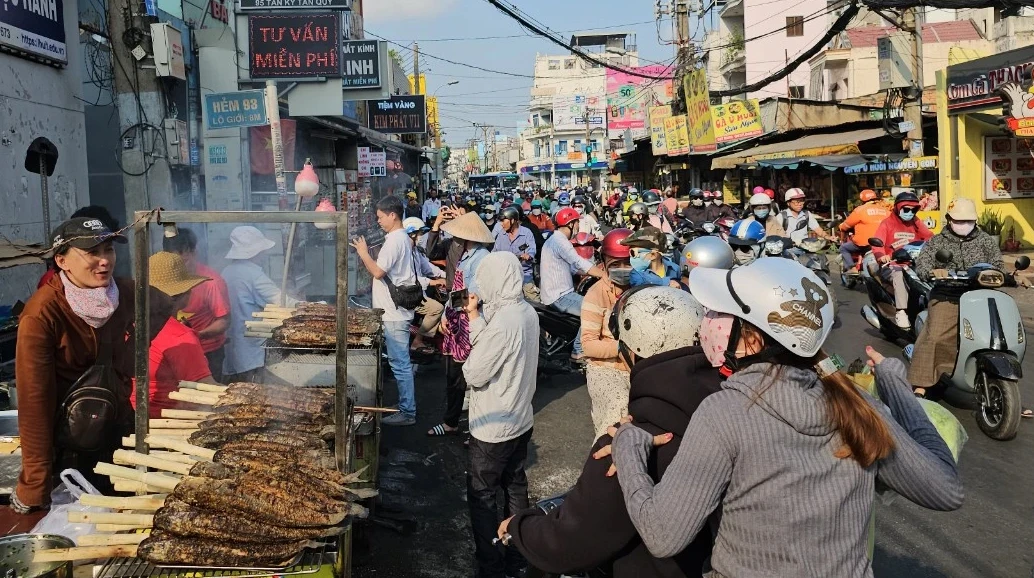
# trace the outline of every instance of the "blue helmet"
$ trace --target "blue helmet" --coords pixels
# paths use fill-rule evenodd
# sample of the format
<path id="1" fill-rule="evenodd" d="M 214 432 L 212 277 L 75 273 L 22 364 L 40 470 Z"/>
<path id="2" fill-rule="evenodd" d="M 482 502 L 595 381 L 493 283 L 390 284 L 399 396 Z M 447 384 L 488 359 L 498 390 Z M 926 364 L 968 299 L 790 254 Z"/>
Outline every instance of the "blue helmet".
<path id="1" fill-rule="evenodd" d="M 564 192 L 557 195 L 557 200 L 560 205 L 568 205 L 571 201 L 569 193 Z"/>
<path id="2" fill-rule="evenodd" d="M 752 219 L 745 219 L 737 222 L 733 225 L 730 231 L 728 241 L 729 245 L 738 246 L 753 245 L 760 244 L 766 236 L 766 231 L 764 225 L 757 221 Z"/>

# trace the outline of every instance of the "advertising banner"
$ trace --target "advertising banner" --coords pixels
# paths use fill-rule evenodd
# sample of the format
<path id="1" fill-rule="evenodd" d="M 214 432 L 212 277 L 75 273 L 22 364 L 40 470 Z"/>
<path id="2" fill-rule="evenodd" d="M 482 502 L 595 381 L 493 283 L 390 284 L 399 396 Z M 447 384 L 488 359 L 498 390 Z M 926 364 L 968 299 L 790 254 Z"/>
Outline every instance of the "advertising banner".
<path id="1" fill-rule="evenodd" d="M 1004 200 L 1034 197 L 1034 161 L 1028 140 L 1006 137 L 984 136 L 985 171 L 983 200 Z"/>
<path id="2" fill-rule="evenodd" d="M 250 59 L 248 67 L 252 79 L 269 78 L 323 77 L 336 78 L 341 76 L 340 47 L 342 38 L 340 30 L 340 15 L 333 13 L 313 13 L 307 14 L 248 15 Z"/>
<path id="3" fill-rule="evenodd" d="M 259 126 L 268 124 L 266 113 L 264 90 L 251 90 L 226 93 L 206 94 L 204 99 L 206 126 L 210 130 Z"/>
<path id="4" fill-rule="evenodd" d="M 353 40 L 343 42 L 341 51 L 342 75 L 342 83 L 344 89 L 381 87 L 379 42 L 375 40 Z"/>
<path id="5" fill-rule="evenodd" d="M 711 114 L 714 125 L 715 141 L 720 144 L 733 142 L 762 135 L 763 129 L 758 101 L 754 99 L 740 101 L 733 101 L 723 104 L 711 106 Z"/>
<path id="6" fill-rule="evenodd" d="M 690 144 L 687 119 L 687 115 L 677 115 L 664 119 L 665 137 L 667 148 L 667 155 L 672 156 L 684 155 L 690 153 Z"/>
<path id="7" fill-rule="evenodd" d="M 685 95 L 687 110 L 687 119 L 690 144 L 693 152 L 709 152 L 717 150 L 713 120 L 711 116 L 711 109 L 706 69 L 695 69 L 683 77 Z"/>
<path id="8" fill-rule="evenodd" d="M 668 153 L 665 126 L 665 120 L 672 116 L 671 110 L 671 106 L 658 106 L 649 108 L 652 154 L 655 156 L 660 156 Z"/>
<path id="9" fill-rule="evenodd" d="M 389 99 L 368 101 L 369 128 L 384 133 L 396 134 L 415 133 L 425 133 L 427 129 L 427 115 L 425 98 L 422 94 L 415 96 L 395 96 Z"/>
<path id="10" fill-rule="evenodd" d="M 63 0 L 34 1 L 30 0 L 16 1 L 5 0 L 3 8 L 0 12 L 0 44 L 12 49 L 16 52 L 22 52 L 61 64 L 67 64 L 63 10 Z"/>
<path id="11" fill-rule="evenodd" d="M 569 130 L 585 130 L 585 113 L 589 112 L 589 128 L 602 128 L 606 127 L 607 105 L 605 95 L 596 94 L 594 95 L 557 95 L 553 97 L 553 111 L 552 115 L 554 130 L 560 131 Z"/>
<path id="12" fill-rule="evenodd" d="M 1013 50 L 948 66 L 946 70 L 946 88 L 949 113 L 953 114 L 975 107 L 988 107 L 997 105 L 1002 102 L 1001 91 L 1008 84 L 1022 84 L 1030 78 L 1034 67 L 1034 45 Z M 1018 114 L 1013 117 L 1021 118 Z"/>
<path id="13" fill-rule="evenodd" d="M 608 69 L 606 73 L 606 83 L 608 114 L 608 130 L 613 131 L 622 131 L 626 129 L 647 129 L 647 115 L 649 107 L 670 102 L 672 95 L 672 81 L 644 78 Z M 639 73 L 654 76 L 670 75 L 670 69 L 664 65 L 652 65 L 634 69 Z"/>
<path id="14" fill-rule="evenodd" d="M 371 147 L 357 147 L 357 159 L 358 177 L 363 178 L 369 178 L 371 175 Z"/>
<path id="15" fill-rule="evenodd" d="M 238 5 L 240 10 L 260 10 L 269 11 L 292 10 L 311 10 L 315 9 L 338 10 L 351 10 L 351 0 L 238 0 Z"/>

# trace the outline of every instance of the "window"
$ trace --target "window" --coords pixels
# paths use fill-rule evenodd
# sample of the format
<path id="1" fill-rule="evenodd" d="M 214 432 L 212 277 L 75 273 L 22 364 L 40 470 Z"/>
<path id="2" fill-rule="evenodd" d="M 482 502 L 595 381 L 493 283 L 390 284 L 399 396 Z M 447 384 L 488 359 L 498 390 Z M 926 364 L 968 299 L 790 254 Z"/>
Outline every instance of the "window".
<path id="1" fill-rule="evenodd" d="M 571 70 L 575 68 L 575 59 L 571 58 L 567 59 L 565 59 L 564 64 L 564 69 L 567 70 Z"/>
<path id="2" fill-rule="evenodd" d="M 786 37 L 800 37 L 804 35 L 804 16 L 788 16 L 786 19 Z"/>
<path id="3" fill-rule="evenodd" d="M 549 60 L 548 63 L 548 69 L 551 70 L 559 70 L 560 68 L 560 61 L 558 60 Z"/>
<path id="4" fill-rule="evenodd" d="M 541 145 L 540 141 L 534 141 L 533 146 L 534 152 L 533 156 L 537 158 L 541 156 Z"/>
<path id="5" fill-rule="evenodd" d="M 803 99 L 805 94 L 803 85 L 795 85 L 789 87 L 789 98 L 796 99 Z"/>
<path id="6" fill-rule="evenodd" d="M 568 144 L 566 140 L 561 140 L 557 142 L 555 150 L 555 156 L 566 156 L 568 151 Z"/>

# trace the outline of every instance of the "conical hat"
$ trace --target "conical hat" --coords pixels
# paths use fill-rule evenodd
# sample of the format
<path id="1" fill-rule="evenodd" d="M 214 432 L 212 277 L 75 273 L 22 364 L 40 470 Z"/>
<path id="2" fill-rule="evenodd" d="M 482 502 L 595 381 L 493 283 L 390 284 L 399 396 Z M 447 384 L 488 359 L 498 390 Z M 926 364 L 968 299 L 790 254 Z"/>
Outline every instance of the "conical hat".
<path id="1" fill-rule="evenodd" d="M 466 213 L 441 226 L 442 230 L 457 238 L 480 243 L 494 243 L 495 240 L 491 232 L 481 218 L 475 213 Z"/>

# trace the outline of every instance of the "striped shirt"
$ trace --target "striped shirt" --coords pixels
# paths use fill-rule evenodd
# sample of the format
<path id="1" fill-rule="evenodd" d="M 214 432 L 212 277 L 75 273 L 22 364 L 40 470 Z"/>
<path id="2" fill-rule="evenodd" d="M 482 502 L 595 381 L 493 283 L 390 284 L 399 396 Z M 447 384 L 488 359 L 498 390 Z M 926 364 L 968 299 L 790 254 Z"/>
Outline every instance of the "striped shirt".
<path id="1" fill-rule="evenodd" d="M 626 371 L 630 370 L 618 355 L 618 342 L 610 331 L 609 326 L 609 320 L 618 297 L 612 288 L 601 282 L 597 282 L 587 292 L 582 303 L 581 318 L 581 335 L 583 351 L 589 363 L 601 366 Z"/>
<path id="2" fill-rule="evenodd" d="M 545 305 L 550 305 L 565 295 L 574 291 L 572 274 L 576 272 L 585 274 L 594 266 L 592 262 L 578 255 L 569 239 L 561 233 L 557 232 L 550 236 L 543 245 L 540 266 L 541 303 Z"/>

